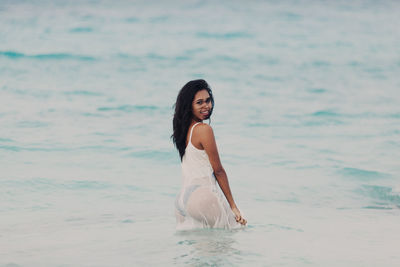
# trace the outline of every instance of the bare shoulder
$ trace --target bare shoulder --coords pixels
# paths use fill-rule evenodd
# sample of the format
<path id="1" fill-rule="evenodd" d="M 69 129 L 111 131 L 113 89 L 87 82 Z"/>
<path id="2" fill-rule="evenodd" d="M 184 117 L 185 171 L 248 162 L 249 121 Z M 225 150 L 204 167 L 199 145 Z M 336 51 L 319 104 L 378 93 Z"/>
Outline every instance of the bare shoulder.
<path id="1" fill-rule="evenodd" d="M 204 123 L 200 123 L 196 128 L 198 128 L 197 131 L 199 134 L 203 135 L 207 135 L 212 134 L 213 136 L 213 131 L 212 127 L 208 124 Z"/>
<path id="2" fill-rule="evenodd" d="M 216 141 L 215 138 L 212 127 L 207 124 L 203 123 L 199 125 L 199 129 L 198 134 L 200 143 L 206 152 L 209 158 L 214 170 L 215 170 L 214 167 L 217 168 L 216 166 L 219 164 L 219 159 Z"/>
<path id="3" fill-rule="evenodd" d="M 212 127 L 208 124 L 204 123 L 200 123 L 196 128 L 198 128 L 196 133 L 199 139 L 198 139 L 203 146 L 211 142 L 214 143 L 215 141 L 215 139 Z"/>

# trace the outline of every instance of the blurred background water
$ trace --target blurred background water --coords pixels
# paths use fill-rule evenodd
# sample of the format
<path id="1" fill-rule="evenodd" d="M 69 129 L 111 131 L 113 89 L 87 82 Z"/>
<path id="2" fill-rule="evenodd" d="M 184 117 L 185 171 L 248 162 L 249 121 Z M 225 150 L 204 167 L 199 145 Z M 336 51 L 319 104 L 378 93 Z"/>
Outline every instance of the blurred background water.
<path id="1" fill-rule="evenodd" d="M 400 220 L 400 27 L 398 18 L 400 3 L 395 1 L 220 1 L 22 1 L 0 0 L 0 266 L 169 266 L 399 266 Z M 173 105 L 179 90 L 188 80 L 205 78 L 213 88 L 216 104 L 211 123 L 215 132 L 222 162 L 228 174 L 235 199 L 249 222 L 248 227 L 239 231 L 205 230 L 176 232 L 173 211 L 174 199 L 180 188 L 181 177 L 179 157 L 170 140 Z"/>

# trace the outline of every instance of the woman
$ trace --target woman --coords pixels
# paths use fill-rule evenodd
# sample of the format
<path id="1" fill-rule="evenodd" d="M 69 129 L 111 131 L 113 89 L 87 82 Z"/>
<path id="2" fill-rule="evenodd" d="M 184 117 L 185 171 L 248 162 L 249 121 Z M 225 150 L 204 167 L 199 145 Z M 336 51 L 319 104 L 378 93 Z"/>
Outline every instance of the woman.
<path id="1" fill-rule="evenodd" d="M 175 202 L 175 212 L 179 229 L 184 229 L 201 227 L 212 228 L 232 228 L 248 223 L 242 216 L 233 199 L 229 185 L 226 173 L 221 164 L 212 128 L 207 124 L 203 123 L 203 120 L 209 119 L 212 113 L 214 106 L 214 101 L 212 92 L 206 81 L 202 80 L 195 80 L 187 83 L 179 92 L 175 106 L 175 112 L 173 120 L 173 133 L 172 138 L 175 145 L 179 152 L 182 164 L 183 184 L 182 189 Z M 216 184 L 217 181 L 226 198 L 225 200 L 217 187 Z"/>

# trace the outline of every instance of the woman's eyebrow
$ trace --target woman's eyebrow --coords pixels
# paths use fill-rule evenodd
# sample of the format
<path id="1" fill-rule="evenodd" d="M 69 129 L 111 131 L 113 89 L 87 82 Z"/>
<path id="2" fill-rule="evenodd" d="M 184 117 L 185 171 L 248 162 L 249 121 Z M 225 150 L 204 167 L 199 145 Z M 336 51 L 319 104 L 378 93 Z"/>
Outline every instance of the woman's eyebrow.
<path id="1" fill-rule="evenodd" d="M 194 101 L 205 100 L 210 99 L 212 97 L 208 97 L 203 99 L 201 98 L 197 99 Z"/>

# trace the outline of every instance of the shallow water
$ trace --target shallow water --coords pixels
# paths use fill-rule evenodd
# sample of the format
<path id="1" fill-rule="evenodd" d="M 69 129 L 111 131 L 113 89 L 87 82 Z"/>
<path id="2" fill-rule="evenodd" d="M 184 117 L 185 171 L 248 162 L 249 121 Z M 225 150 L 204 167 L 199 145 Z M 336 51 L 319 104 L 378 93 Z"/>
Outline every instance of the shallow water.
<path id="1" fill-rule="evenodd" d="M 169 266 L 399 266 L 400 260 L 397 247 L 400 241 L 400 141 L 400 55 L 399 4 L 395 1 L 280 1 L 219 1 L 153 2 L 152 1 L 0 1 L 0 266 L 130 266 L 134 265 Z M 212 121 L 223 164 L 228 174 L 235 199 L 249 222 L 248 227 L 236 231 L 213 230 L 175 231 L 173 204 L 181 183 L 179 158 L 170 140 L 172 109 L 178 90 L 189 80 L 203 77 L 212 85 L 216 103 Z"/>

